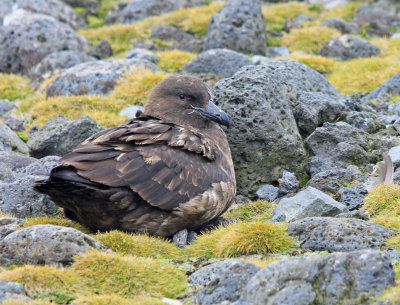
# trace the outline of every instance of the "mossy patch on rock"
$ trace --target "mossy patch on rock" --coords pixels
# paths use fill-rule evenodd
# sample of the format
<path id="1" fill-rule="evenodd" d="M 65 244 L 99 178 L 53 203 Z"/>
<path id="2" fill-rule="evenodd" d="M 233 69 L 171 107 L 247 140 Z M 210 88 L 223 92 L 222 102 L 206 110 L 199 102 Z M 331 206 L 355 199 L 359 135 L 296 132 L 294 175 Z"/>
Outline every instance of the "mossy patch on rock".
<path id="1" fill-rule="evenodd" d="M 296 60 L 304 64 L 309 66 L 314 69 L 321 72 L 328 73 L 332 72 L 336 67 L 338 63 L 338 60 L 317 55 L 295 54 L 288 56 L 283 58 L 287 58 L 288 58 Z"/>
<path id="2" fill-rule="evenodd" d="M 264 221 L 254 221 L 252 222 L 238 222 L 203 234 L 197 237 L 193 244 L 187 247 L 187 252 L 193 256 L 204 257 L 233 257 L 241 255 L 253 254 L 282 253 L 286 252 L 293 248 L 295 244 L 294 240 L 288 235 L 286 223 L 268 223 Z"/>
<path id="3" fill-rule="evenodd" d="M 166 50 L 168 51 L 158 52 L 157 54 L 160 58 L 159 62 L 157 64 L 161 69 L 169 71 L 176 71 L 182 68 L 186 65 L 186 63 L 193 59 L 198 55 L 194 53 L 177 50 Z"/>
<path id="4" fill-rule="evenodd" d="M 275 208 L 277 204 L 270 202 L 266 200 L 258 200 L 242 205 L 234 209 L 229 210 L 225 213 L 223 215 L 224 218 L 232 219 L 241 221 L 245 220 L 247 221 L 258 220 L 262 220 L 266 221 L 272 218 L 272 213 Z"/>
<path id="5" fill-rule="evenodd" d="M 96 234 L 93 237 L 116 252 L 126 254 L 134 255 L 143 257 L 147 257 L 163 259 L 177 259 L 183 255 L 182 250 L 173 244 L 163 238 L 153 237 L 146 235 L 136 235 L 114 230 L 109 232 Z"/>
<path id="6" fill-rule="evenodd" d="M 377 186 L 370 190 L 368 194 L 364 199 L 364 203 L 363 207 L 370 216 L 400 216 L 400 185 L 395 184 L 391 183 L 381 184 Z"/>
<path id="7" fill-rule="evenodd" d="M 284 34 L 280 41 L 280 43 L 288 48 L 291 52 L 295 52 L 316 53 L 327 43 L 332 39 L 341 35 L 339 31 L 327 27 L 317 26 L 314 26 L 297 29 L 292 29 L 290 33 Z"/>
<path id="8" fill-rule="evenodd" d="M 25 222 L 21 228 L 25 228 L 36 225 L 43 224 L 48 224 L 74 228 L 82 232 L 86 233 L 90 233 L 90 230 L 82 225 L 78 223 L 64 218 L 59 217 L 55 217 L 45 216 L 43 217 L 39 217 L 25 218 Z"/>
<path id="9" fill-rule="evenodd" d="M 0 73 L 0 99 L 15 100 L 23 99 L 30 94 L 34 92 L 34 90 L 30 85 L 30 81 L 27 79 L 18 75 L 10 74 Z"/>

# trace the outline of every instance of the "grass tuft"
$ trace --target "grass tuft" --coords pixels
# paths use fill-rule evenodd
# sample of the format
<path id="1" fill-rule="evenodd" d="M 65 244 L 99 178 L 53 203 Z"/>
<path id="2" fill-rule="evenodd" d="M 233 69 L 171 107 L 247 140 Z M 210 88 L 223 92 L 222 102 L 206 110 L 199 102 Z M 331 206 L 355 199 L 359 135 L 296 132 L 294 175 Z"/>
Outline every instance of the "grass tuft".
<path id="1" fill-rule="evenodd" d="M 243 221 L 262 220 L 266 221 L 272 218 L 272 211 L 276 208 L 277 204 L 270 202 L 266 200 L 258 200 L 246 204 L 240 205 L 237 209 L 232 209 L 223 214 L 224 218 L 233 219 L 239 221 Z"/>
<path id="2" fill-rule="evenodd" d="M 294 54 L 285 57 L 283 58 L 288 58 L 296 60 L 304 64 L 309 66 L 314 69 L 321 72 L 328 73 L 332 72 L 336 67 L 338 64 L 338 60 L 317 55 L 306 55 Z"/>
<path id="3" fill-rule="evenodd" d="M 400 185 L 390 183 L 386 184 L 381 184 L 371 189 L 367 195 L 364 199 L 364 203 L 363 207 L 370 216 L 400 216 Z"/>
<path id="4" fill-rule="evenodd" d="M 384 215 L 379 215 L 369 220 L 372 222 L 381 225 L 390 229 L 396 231 L 400 230 L 400 216 Z"/>
<path id="5" fill-rule="evenodd" d="M 18 100 L 23 99 L 34 92 L 34 89 L 30 85 L 30 81 L 27 79 L 20 76 L 14 74 L 10 74 L 0 73 L 0 99 L 6 99 L 11 101 L 14 100 Z"/>
<path id="6" fill-rule="evenodd" d="M 186 63 L 193 59 L 197 56 L 197 54 L 189 52 L 187 52 L 179 50 L 166 50 L 168 51 L 158 52 L 157 54 L 160 58 L 160 59 L 157 65 L 162 69 L 164 70 L 171 71 L 176 71 L 182 68 L 186 65 Z"/>
<path id="7" fill-rule="evenodd" d="M 139 296 L 127 299 L 114 294 L 110 294 L 108 295 L 93 295 L 89 296 L 81 297 L 77 299 L 70 304 L 75 305 L 130 305 L 163 305 L 167 304 L 156 298 L 145 296 Z"/>
<path id="8" fill-rule="evenodd" d="M 43 225 L 47 224 L 73 228 L 85 233 L 90 233 L 90 230 L 82 225 L 78 223 L 64 218 L 59 217 L 55 217 L 45 216 L 43 217 L 39 217 L 25 218 L 25 222 L 21 228 L 25 228 L 36 225 L 43 224 Z"/>

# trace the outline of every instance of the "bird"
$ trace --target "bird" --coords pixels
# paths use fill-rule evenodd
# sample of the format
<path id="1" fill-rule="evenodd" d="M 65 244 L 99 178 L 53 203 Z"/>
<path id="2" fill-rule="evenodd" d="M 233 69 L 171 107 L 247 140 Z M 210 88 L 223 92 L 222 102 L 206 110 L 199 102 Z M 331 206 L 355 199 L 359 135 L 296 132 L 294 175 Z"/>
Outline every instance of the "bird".
<path id="1" fill-rule="evenodd" d="M 229 144 L 225 133 L 221 125 L 229 127 L 229 119 L 226 113 L 214 104 L 212 92 L 202 80 L 194 76 L 186 75 L 172 75 L 158 83 L 150 92 L 142 111 L 138 111 L 135 117 L 127 120 L 118 126 L 102 130 L 90 137 L 60 159 L 58 165 L 51 170 L 48 179 L 34 182 L 34 190 L 48 195 L 52 201 L 63 208 L 66 217 L 82 224 L 95 231 L 120 230 L 126 232 L 165 237 L 171 236 L 180 230 L 194 228 L 214 219 L 226 211 L 233 202 L 236 192 L 235 174 Z"/>

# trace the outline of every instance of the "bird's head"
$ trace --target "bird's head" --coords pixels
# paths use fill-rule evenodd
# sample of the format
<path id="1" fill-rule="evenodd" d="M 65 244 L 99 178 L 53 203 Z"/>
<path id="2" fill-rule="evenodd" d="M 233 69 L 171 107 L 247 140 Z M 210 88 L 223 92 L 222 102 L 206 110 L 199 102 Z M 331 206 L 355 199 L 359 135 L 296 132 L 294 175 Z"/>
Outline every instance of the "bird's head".
<path id="1" fill-rule="evenodd" d="M 148 100 L 144 107 L 144 114 L 162 119 L 183 126 L 191 126 L 197 128 L 205 128 L 211 125 L 215 122 L 222 125 L 229 126 L 229 120 L 227 115 L 213 103 L 211 91 L 203 81 L 196 77 L 187 75 L 175 75 L 167 78 L 155 86 L 151 91 L 149 95 Z"/>

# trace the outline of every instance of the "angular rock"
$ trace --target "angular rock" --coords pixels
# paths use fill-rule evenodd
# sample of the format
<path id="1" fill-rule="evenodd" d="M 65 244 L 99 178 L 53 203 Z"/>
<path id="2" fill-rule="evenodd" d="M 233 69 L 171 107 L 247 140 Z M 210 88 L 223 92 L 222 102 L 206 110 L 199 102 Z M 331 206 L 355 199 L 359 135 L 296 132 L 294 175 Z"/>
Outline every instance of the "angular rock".
<path id="1" fill-rule="evenodd" d="M 398 73 L 383 84 L 364 97 L 363 97 L 362 101 L 364 102 L 375 99 L 380 95 L 384 93 L 392 95 L 396 95 L 400 94 L 400 73 Z"/>
<path id="2" fill-rule="evenodd" d="M 22 226 L 25 221 L 24 220 L 12 217 L 4 217 L 0 218 L 0 240 L 1 240 L 6 236 L 11 233 L 15 232 L 18 228 Z"/>
<path id="3" fill-rule="evenodd" d="M 7 299 L 13 299 L 13 300 L 17 299 L 23 304 L 26 302 L 31 301 L 32 299 L 26 296 L 25 290 L 23 286 L 19 283 L 10 281 L 0 281 L 0 303 L 2 303 Z"/>
<path id="4" fill-rule="evenodd" d="M 36 161 L 36 159 L 31 157 L 25 156 L 15 153 L 3 151 L 0 151 L 0 181 L 5 181 L 9 182 L 13 181 L 14 176 L 13 173 L 15 171 L 19 171 L 21 170 L 30 164 Z"/>
<path id="5" fill-rule="evenodd" d="M 9 115 L 3 115 L 2 117 L 4 124 L 8 126 L 11 130 L 16 132 L 16 131 L 20 132 L 24 130 L 23 129 L 24 121 L 22 120 L 17 119 Z"/>
<path id="6" fill-rule="evenodd" d="M 254 274 L 255 274 L 260 270 L 254 263 L 239 259 L 230 259 L 214 263 L 201 268 L 190 276 L 189 281 L 191 284 L 204 285 L 206 286 L 196 295 L 196 303 L 203 305 L 210 305 L 219 304 L 223 302 L 232 302 L 238 299 L 244 287 Z"/>
<path id="7" fill-rule="evenodd" d="M 343 253 L 320 256 L 310 256 L 288 259 L 272 263 L 258 272 L 249 282 L 244 289 L 240 299 L 232 305 L 276 305 L 280 304 L 291 305 L 302 305 L 315 304 L 336 305 L 346 301 L 351 301 L 347 304 L 357 304 L 370 297 L 376 296 L 394 284 L 395 274 L 390 258 L 387 254 L 374 250 L 364 250 L 348 253 Z"/>
<path id="8" fill-rule="evenodd" d="M 304 159 L 306 154 L 291 107 L 291 101 L 296 99 L 300 91 L 317 91 L 329 96 L 340 97 L 338 91 L 318 72 L 296 61 L 290 60 L 274 60 L 262 65 L 243 67 L 231 77 L 219 81 L 213 88 L 216 103 L 228 114 L 231 120 L 231 126 L 227 132 L 227 136 L 230 143 L 234 163 L 239 194 L 249 197 L 253 197 L 259 185 L 278 181 L 284 169 L 293 172 L 297 175 L 303 173 L 299 165 Z M 282 83 L 285 83 L 285 90 L 282 90 Z"/>
<path id="9" fill-rule="evenodd" d="M 339 30 L 341 33 L 346 34 L 358 34 L 359 32 L 359 26 L 354 22 L 348 22 L 340 18 L 330 18 L 321 22 L 321 25 Z"/>
<path id="10" fill-rule="evenodd" d="M 287 47 L 285 46 L 280 46 L 276 47 L 267 47 L 265 55 L 267 57 L 272 57 L 287 56 L 289 55 L 289 51 Z"/>
<path id="11" fill-rule="evenodd" d="M 307 187 L 305 190 L 301 191 L 294 196 L 289 198 L 283 198 L 278 205 L 273 211 L 271 221 L 276 222 L 286 221 L 287 222 L 314 216 L 334 216 L 347 210 L 346 206 L 320 191 L 311 187 Z"/>
<path id="12" fill-rule="evenodd" d="M 282 177 L 278 179 L 279 185 L 280 193 L 283 194 L 295 193 L 299 187 L 300 182 L 299 181 L 293 173 L 287 171 L 283 171 Z"/>
<path id="13" fill-rule="evenodd" d="M 91 237 L 73 228 L 50 225 L 35 225 L 17 231 L 6 236 L 0 243 L 2 251 L 0 255 L 0 263 L 6 266 L 28 264 L 61 264 L 65 265 L 71 263 L 74 255 L 93 249 L 105 250 L 106 247 Z"/>
<path id="14" fill-rule="evenodd" d="M 14 133 L 8 126 L 0 122 L 0 151 L 18 152 L 20 153 L 27 154 L 29 150 L 28 149 L 27 145 Z"/>
<path id="15" fill-rule="evenodd" d="M 299 92 L 297 99 L 293 103 L 293 112 L 298 126 L 303 136 L 307 136 L 313 132 L 317 127 L 322 125 L 325 122 L 334 122 L 344 119 L 348 109 L 345 104 L 344 101 L 335 97 L 328 96 L 318 92 Z"/>
<path id="16" fill-rule="evenodd" d="M 66 69 L 74 66 L 84 62 L 93 61 L 97 59 L 82 52 L 74 51 L 61 51 L 50 54 L 41 60 L 31 71 L 30 76 L 35 80 L 40 82 L 54 74 L 59 73 Z"/>
<path id="17" fill-rule="evenodd" d="M 83 51 L 87 45 L 86 39 L 76 33 L 67 25 L 49 16 L 39 14 L 23 13 L 13 17 L 6 25 L 0 28 L 0 71 L 10 73 L 26 73 L 46 56 L 54 52 L 64 50 L 70 50 Z"/>
<path id="18" fill-rule="evenodd" d="M 153 28 L 152 31 L 151 38 L 156 38 L 173 44 L 167 48 L 170 49 L 176 49 L 191 52 L 199 52 L 202 50 L 204 42 L 203 39 L 197 37 L 189 33 L 179 29 L 173 26 L 167 25 L 161 25 Z"/>
<path id="19" fill-rule="evenodd" d="M 244 55 L 234 51 L 226 49 L 213 49 L 204 52 L 200 54 L 195 58 L 187 63 L 182 69 L 182 71 L 190 73 L 211 73 L 225 77 L 231 77 L 235 73 L 242 67 L 248 65 L 252 65 L 251 61 Z"/>
<path id="20" fill-rule="evenodd" d="M 289 224 L 288 231 L 290 235 L 298 236 L 302 249 L 309 249 L 313 251 L 345 252 L 363 249 L 379 249 L 387 239 L 395 234 L 395 232 L 387 228 L 377 224 L 358 219 L 348 218 L 314 217 L 301 219 Z"/>
<path id="21" fill-rule="evenodd" d="M 184 229 L 179 231 L 173 235 L 173 243 L 180 247 L 182 247 L 186 246 L 188 237 L 188 230 L 186 229 Z"/>
<path id="22" fill-rule="evenodd" d="M 266 184 L 264 184 L 259 187 L 256 193 L 257 197 L 263 199 L 265 199 L 269 201 L 273 201 L 274 200 L 278 197 L 279 193 L 279 188 L 276 187 L 272 185 Z"/>
<path id="23" fill-rule="evenodd" d="M 356 187 L 344 187 L 340 188 L 339 192 L 341 196 L 340 202 L 346 205 L 350 211 L 357 209 L 362 205 L 364 198 L 368 193 L 368 190 L 364 187 L 358 186 L 354 186 Z"/>
<path id="24" fill-rule="evenodd" d="M 95 133 L 100 131 L 101 129 L 94 120 L 87 116 L 82 116 L 78 119 L 72 120 L 62 115 L 58 115 L 44 125 L 35 130 L 29 135 L 29 139 L 27 143 L 30 151 L 30 155 L 34 157 L 39 158 L 50 155 L 56 155 L 61 156 L 67 153 L 73 148 Z"/>
<path id="25" fill-rule="evenodd" d="M 111 56 L 112 56 L 113 53 L 112 48 L 108 40 L 101 40 L 98 44 L 90 48 L 89 52 L 88 50 L 88 55 L 92 56 L 98 59 L 105 59 Z"/>
<path id="26" fill-rule="evenodd" d="M 188 7 L 205 4 L 208 2 L 204 0 L 137 0 L 127 3 L 123 2 L 119 3 L 114 11 L 109 12 L 106 18 L 106 24 L 117 23 L 123 23 L 127 24 L 135 22 L 151 16 L 155 16 L 160 15 L 164 13 L 172 11 L 177 10 L 184 7 Z"/>
<path id="27" fill-rule="evenodd" d="M 143 68 L 155 71 L 159 71 L 159 68 L 152 63 L 146 60 L 132 59 L 121 59 L 119 60 L 105 60 L 88 62 L 77 65 L 68 69 L 63 72 L 47 86 L 46 93 L 48 97 L 60 95 L 82 95 L 105 94 L 114 88 L 117 79 L 124 73 L 135 68 Z"/>
<path id="28" fill-rule="evenodd" d="M 390 149 L 388 153 L 391 158 L 392 161 L 395 169 L 397 169 L 400 165 L 400 146 L 395 146 Z"/>
<path id="29" fill-rule="evenodd" d="M 363 57 L 372 57 L 378 55 L 380 52 L 380 48 L 374 45 L 366 40 L 365 39 L 350 35 L 346 35 L 339 37 L 335 38 L 330 41 L 320 50 L 319 54 L 323 56 L 329 57 L 333 57 L 345 60 Z"/>
<path id="30" fill-rule="evenodd" d="M 229 0 L 224 6 L 220 12 L 212 16 L 204 46 L 205 50 L 221 48 L 225 48 L 237 51 L 242 53 L 265 54 L 266 47 L 265 30 L 265 22 L 261 10 L 260 0 Z"/>
<path id="31" fill-rule="evenodd" d="M 126 59 L 130 59 L 133 58 L 147 60 L 150 62 L 157 63 L 159 60 L 159 56 L 148 50 L 146 49 L 136 48 L 132 50 L 128 52 L 128 53 L 125 57 Z"/>

